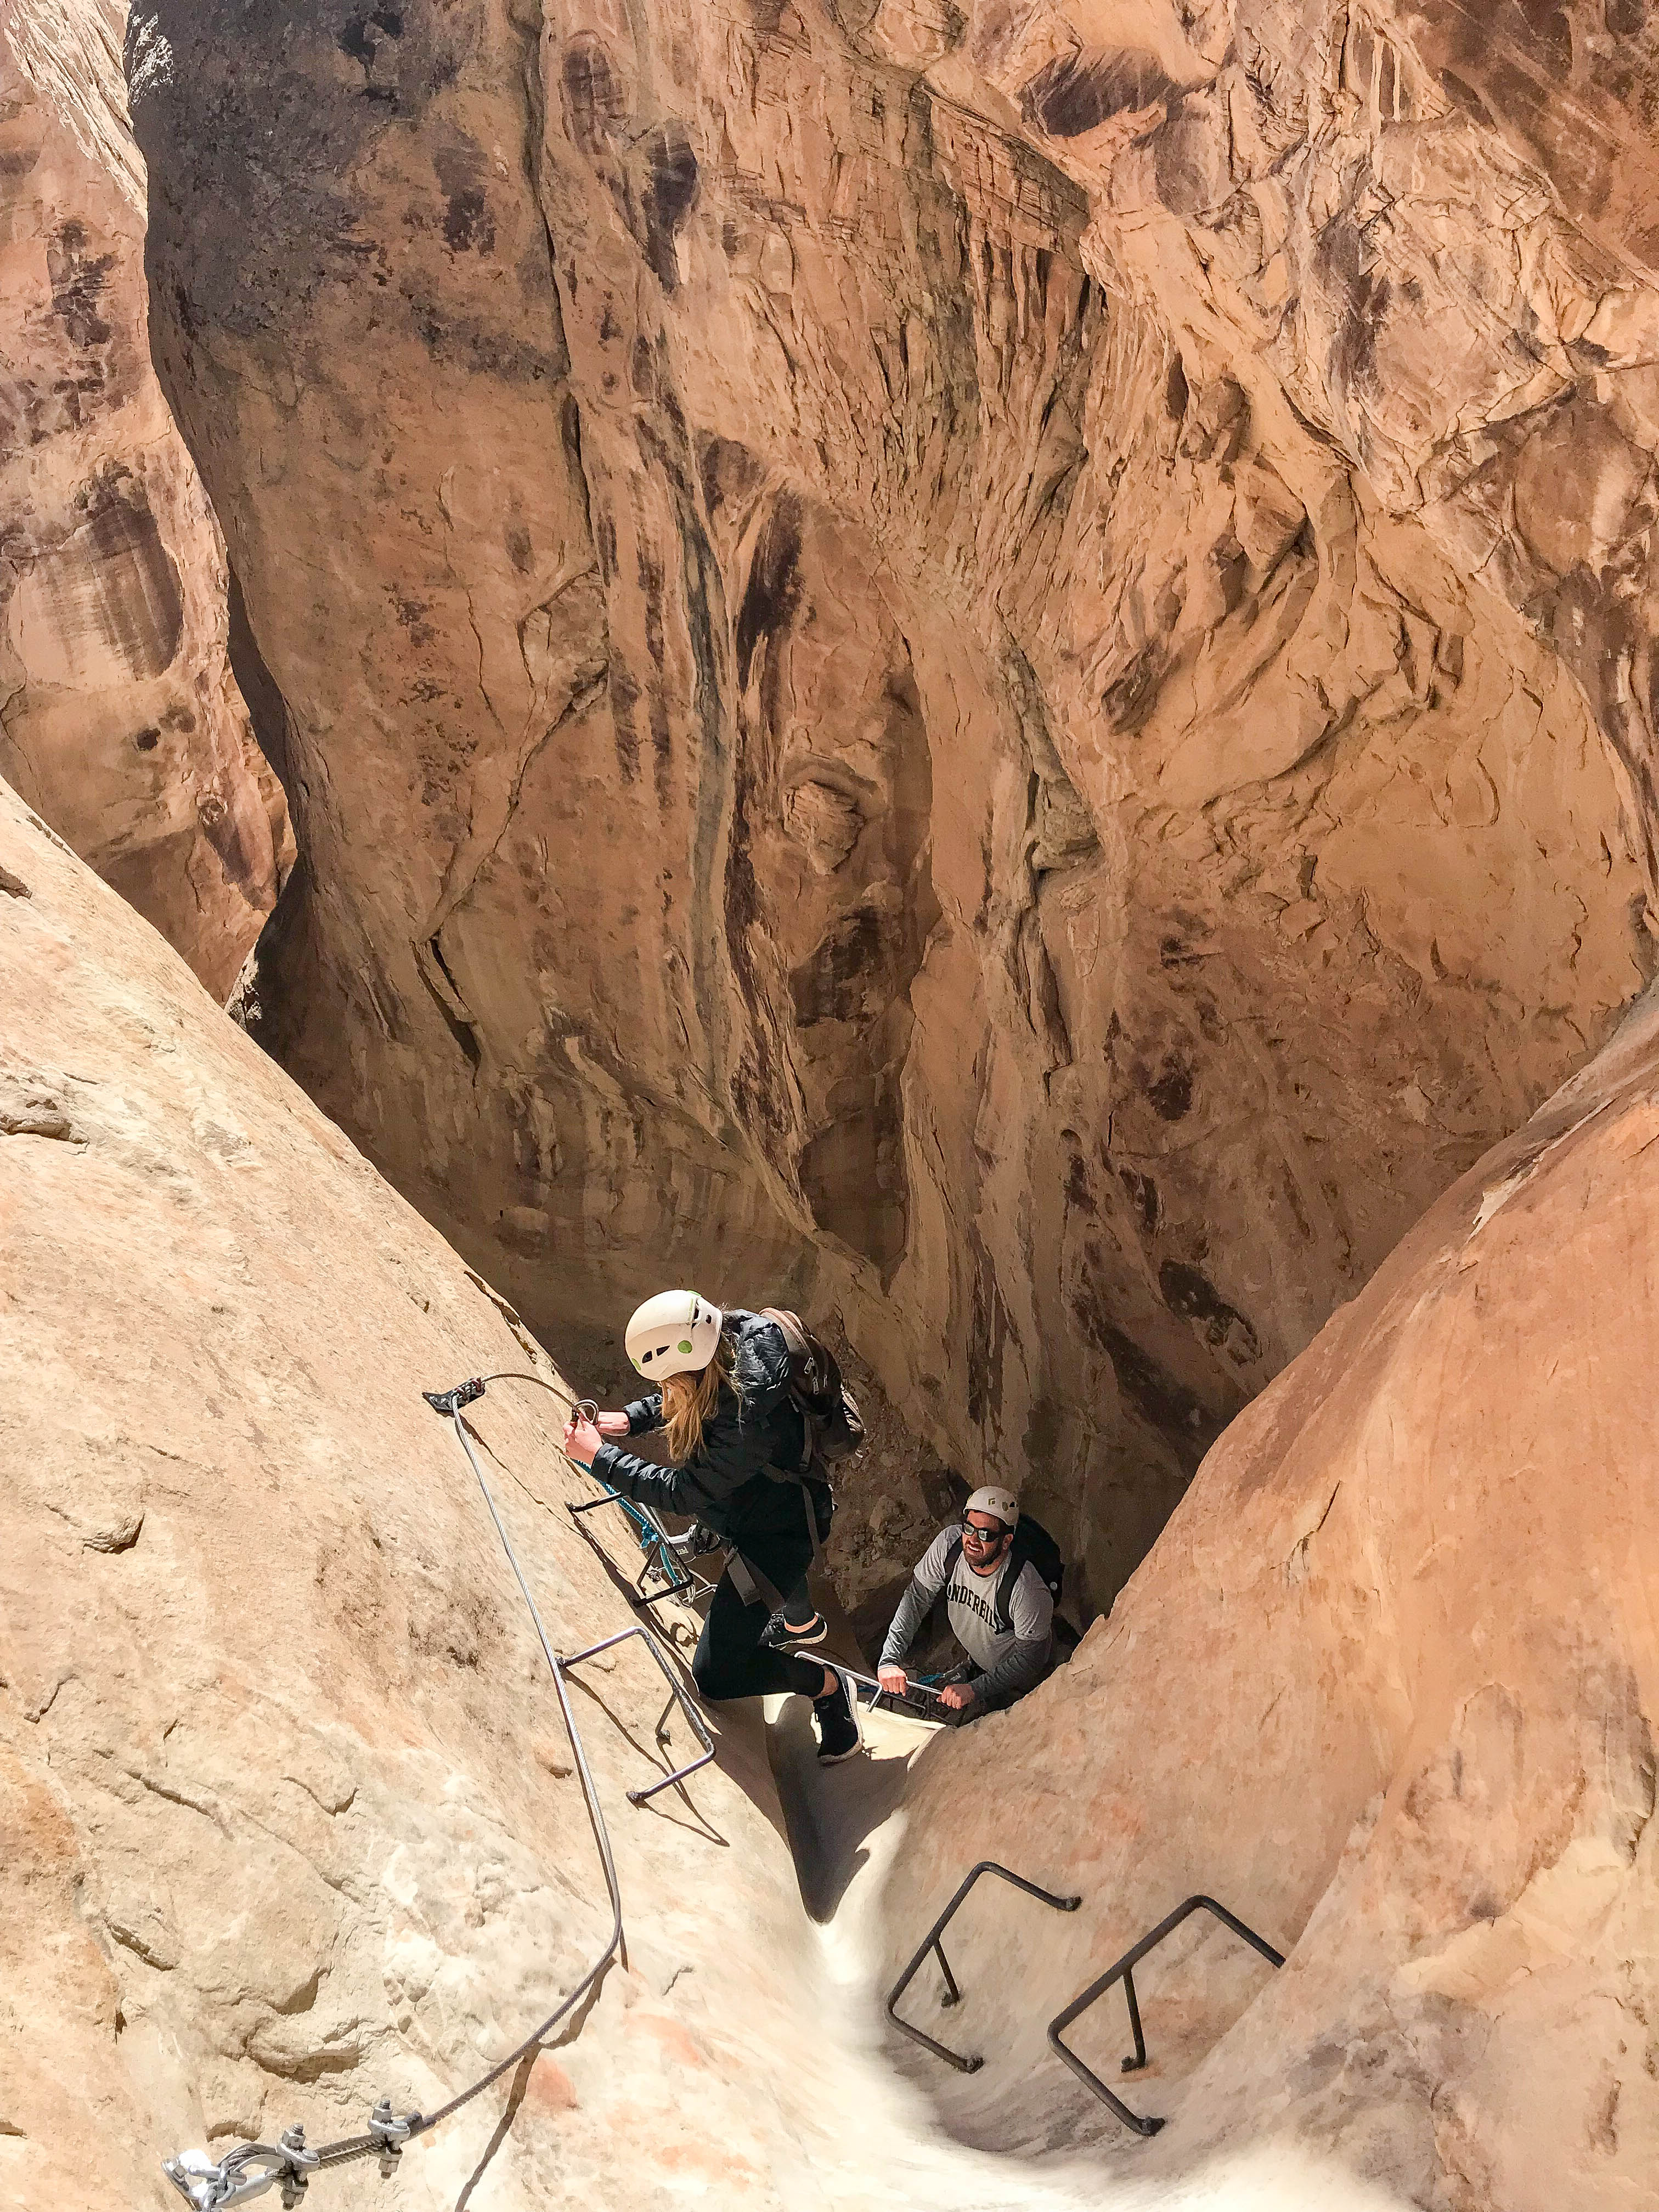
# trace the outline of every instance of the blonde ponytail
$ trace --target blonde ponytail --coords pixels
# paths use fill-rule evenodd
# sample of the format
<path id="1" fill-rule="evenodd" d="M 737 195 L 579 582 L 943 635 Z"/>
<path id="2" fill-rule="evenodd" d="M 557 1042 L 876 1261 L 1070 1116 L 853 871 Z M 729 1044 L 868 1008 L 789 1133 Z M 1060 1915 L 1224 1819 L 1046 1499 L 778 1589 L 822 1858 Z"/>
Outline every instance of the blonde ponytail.
<path id="1" fill-rule="evenodd" d="M 722 1334 L 712 1359 L 703 1370 L 666 1376 L 661 1386 L 665 1427 L 670 1457 L 675 1466 L 684 1466 L 694 1457 L 701 1446 L 706 1425 L 716 1408 L 722 1383 L 731 1381 L 732 1354 L 729 1340 Z"/>

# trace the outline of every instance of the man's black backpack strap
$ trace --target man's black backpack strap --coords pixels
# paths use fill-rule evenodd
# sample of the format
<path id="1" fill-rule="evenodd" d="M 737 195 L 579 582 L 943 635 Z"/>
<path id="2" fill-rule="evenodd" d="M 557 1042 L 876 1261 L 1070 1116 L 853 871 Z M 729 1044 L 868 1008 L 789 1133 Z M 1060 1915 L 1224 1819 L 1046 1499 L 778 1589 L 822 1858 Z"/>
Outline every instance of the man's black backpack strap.
<path id="1" fill-rule="evenodd" d="M 945 1559 L 942 1589 L 948 1592 L 949 1585 L 963 1551 L 963 1540 L 959 1526 L 952 1534 Z"/>
<path id="2" fill-rule="evenodd" d="M 1043 1525 L 1030 1515 L 1021 1513 L 1012 1550 L 1014 1565 L 1004 1580 L 1002 1591 L 1010 1592 L 1023 1565 L 1028 1562 L 1036 1568 L 1056 1607 L 1060 1602 L 1063 1585 L 1064 1563 L 1058 1544 Z M 1012 1622 L 1006 1619 L 1006 1603 L 1000 1594 L 998 1612 L 1010 1628 Z"/>

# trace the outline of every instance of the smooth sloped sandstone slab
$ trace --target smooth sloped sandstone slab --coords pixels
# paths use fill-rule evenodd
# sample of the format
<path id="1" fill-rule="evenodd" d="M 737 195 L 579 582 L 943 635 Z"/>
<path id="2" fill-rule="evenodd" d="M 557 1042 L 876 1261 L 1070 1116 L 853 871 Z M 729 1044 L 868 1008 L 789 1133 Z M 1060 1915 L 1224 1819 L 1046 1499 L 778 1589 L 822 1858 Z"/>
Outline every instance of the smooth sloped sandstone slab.
<path id="1" fill-rule="evenodd" d="M 356 2130 L 376 2096 L 432 2107 L 516 2043 L 602 1948 L 610 1924 L 595 1850 L 539 1652 L 462 1454 L 417 1393 L 481 1367 L 550 1369 L 496 1300 L 193 982 L 179 962 L 0 787 L 0 961 L 17 988 L 0 1009 L 0 2204 L 15 2212 L 175 2207 L 161 2156 L 304 2122 L 313 2144 Z M 646 1812 L 623 1796 L 652 1774 L 661 1682 L 643 1654 L 623 1651 L 573 1692 L 617 1853 L 628 1946 L 579 2029 L 515 2084 L 508 2129 L 505 2086 L 410 2151 L 390 2185 L 363 2166 L 318 2176 L 308 2201 L 321 2212 L 641 2208 L 827 2204 L 842 2212 L 1044 2212 L 1141 2200 L 1090 2165 L 1047 2172 L 952 2144 L 885 2058 L 856 1934 L 821 1937 L 803 1915 L 757 1715 L 724 1717 L 720 1765 Z M 491 1479 L 552 1636 L 569 1650 L 623 1626 L 628 1608 L 562 1508 L 586 1488 L 550 1448 L 535 1393 L 494 1388 L 475 1413 Z M 804 1714 L 780 1729 L 796 1834 L 819 1833 L 836 1889 L 863 1862 L 882 1875 L 902 1828 L 866 1832 L 894 1802 L 915 1734 L 889 1722 L 878 1758 L 843 1780 L 799 1772 Z M 1298 2161 L 1208 2163 L 1170 2203 L 1218 2212 L 1392 2204 Z"/>
<path id="2" fill-rule="evenodd" d="M 1279 1976 L 1208 1923 L 1194 1923 L 1136 1977 L 1154 2068 L 1122 2083 L 1132 2106 L 1171 2118 L 1165 2135 L 1121 2151 L 1152 2178 L 1247 2127 L 1314 2144 L 1438 2212 L 1540 2212 L 1647 2205 L 1659 2164 L 1659 1846 L 1653 1725 L 1659 1705 L 1659 1390 L 1651 1350 L 1659 1325 L 1659 1006 L 1648 1000 L 1595 1065 L 1449 1193 L 1301 1358 L 1231 1425 L 1138 1574 L 1065 1669 L 1018 1709 L 932 1748 L 915 1771 L 885 1911 L 889 1968 L 906 1954 L 968 1865 L 985 1855 L 1087 1898 L 1076 1922 L 991 1897 L 951 1947 L 969 2002 L 941 2016 L 922 1977 L 913 2016 L 988 2060 L 969 2085 L 928 2072 L 939 2106 L 969 2141 L 1027 2146 L 1114 2129 L 1042 2046 L 1042 2025 L 1189 1893 L 1209 1892 L 1290 1955 Z M 1073 2031 L 1074 2046 L 1109 2081 L 1130 2045 L 1120 1991 Z"/>
<path id="3" fill-rule="evenodd" d="M 224 999 L 275 900 L 294 850 L 281 790 L 256 744 L 228 660 L 227 580 L 222 544 L 201 482 L 161 392 L 149 360 L 144 175 L 127 118 L 119 57 L 125 9 L 98 0 L 13 0 L 0 21 L 0 291 L 4 296 L 4 368 L 0 387 L 0 769 L 65 839 L 175 945 L 216 996 Z"/>
<path id="4" fill-rule="evenodd" d="M 417 1394 L 471 1370 L 532 1364 L 505 1311 L 144 929 L 0 791 L 0 934 L 10 990 L 0 1018 L 0 1216 L 5 1371 L 0 1552 L 0 2202 L 27 2209 L 176 2203 L 155 2164 L 164 2151 L 306 2120 L 313 2141 L 350 2130 L 378 2094 L 430 2106 L 516 2041 L 603 1945 L 609 1921 L 594 1847 L 540 1656 L 464 1459 Z M 802 2151 L 781 2132 L 757 2051 L 787 2034 L 792 1991 L 776 1972 L 802 1928 L 789 1863 L 769 1820 L 720 1772 L 654 1814 L 631 1812 L 622 1792 L 647 1778 L 661 1685 L 644 1657 L 623 1653 L 576 1697 L 618 1851 L 629 1946 L 575 2045 L 539 2063 L 481 2203 L 640 2205 L 718 2186 L 723 2202 L 777 2204 L 795 2158 L 834 2147 L 805 2106 Z M 497 1389 L 478 1414 L 494 1478 L 553 1634 L 573 1649 L 629 1617 L 560 1502 L 582 1486 L 550 1449 L 529 1400 Z M 501 2094 L 410 2153 L 388 2204 L 453 2206 L 491 2137 Z M 383 2201 L 369 2168 L 319 2183 L 319 2201 L 346 2207 Z"/>
<path id="5" fill-rule="evenodd" d="M 398 1185 L 573 1358 L 595 1357 L 636 1296 L 676 1277 L 835 1304 L 903 1413 L 949 1465 L 1018 1477 L 1082 1565 L 1079 1594 L 1108 1601 L 1225 1420 L 1356 1291 L 1428 1202 L 1584 1059 L 1650 970 L 1653 283 L 1628 260 L 1653 33 L 1558 10 L 1572 66 L 1540 63 L 1528 9 L 1472 60 L 1457 7 L 870 5 L 360 7 L 333 0 L 295 20 L 216 0 L 143 0 L 129 49 L 136 123 L 150 165 L 157 359 L 219 511 L 266 674 L 287 704 L 285 773 L 307 864 L 263 960 L 265 1040 Z M 1573 167 L 1589 109 L 1627 134 L 1598 200 Z"/>
<path id="6" fill-rule="evenodd" d="M 417 1393 L 472 1370 L 532 1364 L 501 1307 L 125 911 L 4 797 L 0 836 L 8 992 L 0 1046 L 0 1215 L 4 1234 L 4 1539 L 0 1543 L 0 1738 L 5 1827 L 0 2198 L 28 2208 L 173 2203 L 155 2163 L 164 2150 L 306 2119 L 313 2141 L 349 2130 L 377 2094 L 430 2106 L 516 2040 L 603 1944 L 609 1923 L 595 1851 L 541 1660 L 464 1459 Z M 577 1697 L 618 1847 L 629 1944 L 578 2045 L 537 2068 L 485 2201 L 537 2205 L 556 2184 L 597 2204 L 658 2203 L 698 2179 L 736 2202 L 777 2203 L 779 2143 L 746 2052 L 787 1995 L 759 1985 L 756 1968 L 799 1924 L 788 1863 L 766 1820 L 720 1774 L 655 1814 L 630 1813 L 622 1792 L 646 1778 L 661 1687 L 646 1660 L 624 1653 Z M 495 1480 L 553 1632 L 573 1649 L 629 1617 L 560 1504 L 579 1488 L 519 1399 L 499 1389 L 479 1414 Z M 501 2114 L 501 2095 L 410 2154 L 396 2203 L 453 2205 Z M 329 2180 L 339 2206 L 379 2201 L 368 2170 Z"/>

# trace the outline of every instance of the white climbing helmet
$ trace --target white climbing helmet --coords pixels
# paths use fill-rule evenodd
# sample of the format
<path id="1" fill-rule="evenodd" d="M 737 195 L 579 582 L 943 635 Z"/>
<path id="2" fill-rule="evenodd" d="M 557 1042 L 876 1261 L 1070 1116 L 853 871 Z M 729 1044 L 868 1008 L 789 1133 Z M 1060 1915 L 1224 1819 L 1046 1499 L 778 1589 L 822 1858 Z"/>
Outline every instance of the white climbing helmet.
<path id="1" fill-rule="evenodd" d="M 653 1382 L 675 1375 L 704 1370 L 715 1354 L 724 1321 L 723 1311 L 690 1290 L 661 1291 L 638 1306 L 625 1330 L 625 1347 L 630 1362 L 640 1374 Z"/>
<path id="2" fill-rule="evenodd" d="M 1011 1528 L 1017 1527 L 1019 1516 L 1018 1500 L 1010 1491 L 997 1486 L 985 1486 L 976 1490 L 968 1498 L 963 1513 L 974 1512 L 994 1516 Z"/>

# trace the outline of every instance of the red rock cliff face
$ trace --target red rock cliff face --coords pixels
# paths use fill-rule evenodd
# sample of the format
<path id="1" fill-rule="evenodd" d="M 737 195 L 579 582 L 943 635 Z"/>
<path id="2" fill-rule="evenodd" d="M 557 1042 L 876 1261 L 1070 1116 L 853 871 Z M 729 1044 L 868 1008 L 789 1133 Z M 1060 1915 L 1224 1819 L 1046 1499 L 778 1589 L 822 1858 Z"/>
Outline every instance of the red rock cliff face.
<path id="1" fill-rule="evenodd" d="M 93 0 L 17 0 L 0 21 L 0 279 L 6 301 L 6 361 L 0 383 L 0 769 L 47 821 L 186 957 L 202 981 L 222 1000 L 273 903 L 293 847 L 279 787 L 256 744 L 229 663 L 223 546 L 198 476 L 161 395 L 149 359 L 143 254 L 145 179 L 126 115 L 119 57 L 124 9 Z"/>
<path id="2" fill-rule="evenodd" d="M 1609 9 L 1519 10 L 1486 47 L 1453 8 L 1139 7 L 1132 27 L 1065 6 L 463 7 L 143 0 L 128 46 L 135 118 L 151 173 L 156 356 L 216 503 L 279 720 L 304 867 L 264 959 L 267 1037 L 402 1188 L 579 1363 L 665 1279 L 832 1302 L 908 1416 L 954 1464 L 1027 1479 L 1102 1600 L 1123 1579 L 1218 1430 L 1363 1282 L 1428 1202 L 1586 1055 L 1651 967 L 1650 483 L 1659 319 L 1640 213 L 1650 33 Z"/>

